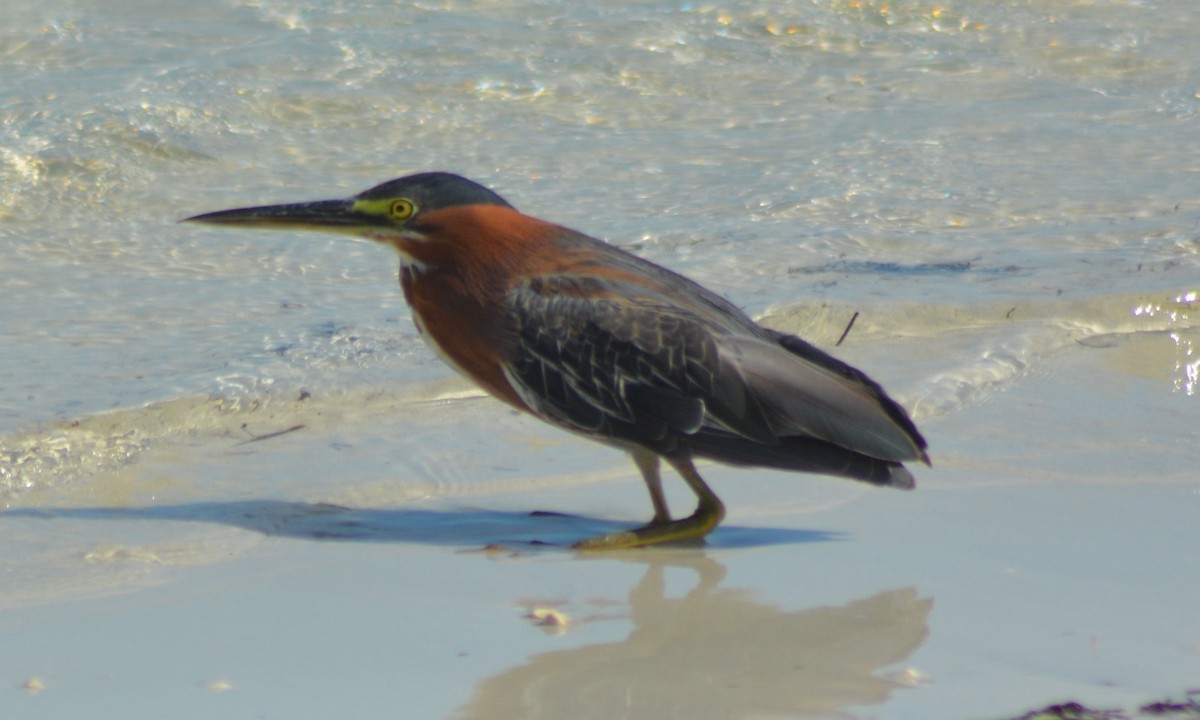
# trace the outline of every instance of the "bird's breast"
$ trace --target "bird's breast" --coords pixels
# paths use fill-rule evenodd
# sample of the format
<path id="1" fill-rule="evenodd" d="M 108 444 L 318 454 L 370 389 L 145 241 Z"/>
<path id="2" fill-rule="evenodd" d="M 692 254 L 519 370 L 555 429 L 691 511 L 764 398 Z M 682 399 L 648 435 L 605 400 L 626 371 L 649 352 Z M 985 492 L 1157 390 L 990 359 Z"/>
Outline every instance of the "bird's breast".
<path id="1" fill-rule="evenodd" d="M 503 307 L 499 303 L 480 296 L 464 285 L 463 278 L 434 268 L 405 265 L 401 269 L 401 284 L 415 324 L 426 344 L 447 364 L 495 397 L 522 411 L 530 411 L 507 380 L 504 370 L 506 363 Z"/>

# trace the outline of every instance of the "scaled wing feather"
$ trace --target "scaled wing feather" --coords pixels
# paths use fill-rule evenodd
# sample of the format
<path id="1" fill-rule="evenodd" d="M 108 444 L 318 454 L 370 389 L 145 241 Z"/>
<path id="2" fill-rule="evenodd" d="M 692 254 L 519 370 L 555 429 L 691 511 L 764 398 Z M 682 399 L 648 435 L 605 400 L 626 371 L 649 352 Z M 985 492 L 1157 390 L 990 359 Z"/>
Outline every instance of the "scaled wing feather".
<path id="1" fill-rule="evenodd" d="M 774 440 L 761 409 L 746 406 L 754 403 L 739 378 L 730 376 L 730 367 L 722 365 L 713 335 L 699 320 L 664 303 L 632 302 L 627 298 L 646 289 L 619 283 L 551 275 L 525 282 L 510 292 L 508 315 L 519 339 L 510 353 L 510 380 L 527 403 L 542 415 L 574 429 L 607 435 L 613 439 L 651 445 L 661 442 L 660 450 L 670 451 L 678 435 L 692 435 L 706 425 L 728 426 L 728 430 L 770 442 Z"/>

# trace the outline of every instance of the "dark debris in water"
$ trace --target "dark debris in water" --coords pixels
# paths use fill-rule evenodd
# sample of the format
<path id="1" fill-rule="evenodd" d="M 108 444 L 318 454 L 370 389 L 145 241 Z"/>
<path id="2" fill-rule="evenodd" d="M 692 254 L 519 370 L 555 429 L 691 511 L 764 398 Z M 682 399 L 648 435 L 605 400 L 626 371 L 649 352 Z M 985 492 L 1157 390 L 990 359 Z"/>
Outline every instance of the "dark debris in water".
<path id="1" fill-rule="evenodd" d="M 1090 708 L 1078 702 L 1070 702 L 1052 705 L 1026 713 L 1011 720 L 1147 720 L 1151 719 L 1176 720 L 1200 720 L 1200 687 L 1186 692 L 1183 701 L 1166 700 L 1147 703 L 1132 712 L 1121 709 L 1100 709 Z"/>
<path id="2" fill-rule="evenodd" d="M 918 276 L 941 275 L 954 275 L 972 271 L 988 274 L 1011 274 L 1024 270 L 1017 266 L 979 268 L 975 265 L 981 258 L 975 258 L 971 260 L 907 264 L 891 262 L 839 260 L 815 266 L 789 267 L 788 274 L 810 274 L 833 273 L 892 275 Z"/>
<path id="3" fill-rule="evenodd" d="M 248 439 L 235 444 L 235 447 L 242 446 L 248 444 L 275 438 L 300 430 L 306 427 L 304 424 L 298 424 L 285 429 L 258 435 L 253 435 Z M 247 424 L 243 422 L 242 429 L 249 432 Z"/>
<path id="4" fill-rule="evenodd" d="M 1184 701 L 1178 702 L 1169 700 L 1150 703 L 1142 706 L 1139 711 L 1147 716 L 1174 718 L 1200 718 L 1200 688 L 1187 691 Z"/>

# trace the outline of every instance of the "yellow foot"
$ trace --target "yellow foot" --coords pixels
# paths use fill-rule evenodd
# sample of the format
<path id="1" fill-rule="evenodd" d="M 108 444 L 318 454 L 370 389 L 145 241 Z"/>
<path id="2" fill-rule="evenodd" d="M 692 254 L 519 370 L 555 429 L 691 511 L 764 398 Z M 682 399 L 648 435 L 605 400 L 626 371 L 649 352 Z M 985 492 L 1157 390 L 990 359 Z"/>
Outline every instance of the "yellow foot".
<path id="1" fill-rule="evenodd" d="M 572 547 L 581 550 L 606 550 L 621 549 L 684 541 L 700 541 L 718 525 L 724 516 L 724 509 L 718 505 L 715 507 L 701 508 L 687 518 L 674 521 L 656 522 L 631 530 L 617 532 L 581 541 Z"/>

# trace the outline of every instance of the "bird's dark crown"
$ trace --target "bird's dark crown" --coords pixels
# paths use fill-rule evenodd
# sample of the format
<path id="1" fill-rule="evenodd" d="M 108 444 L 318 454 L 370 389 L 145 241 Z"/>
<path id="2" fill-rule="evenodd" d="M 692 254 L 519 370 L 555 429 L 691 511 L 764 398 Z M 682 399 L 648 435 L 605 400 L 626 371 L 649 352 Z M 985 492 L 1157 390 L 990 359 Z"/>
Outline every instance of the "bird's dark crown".
<path id="1" fill-rule="evenodd" d="M 497 205 L 512 208 L 511 204 L 498 194 L 478 183 L 458 175 L 445 172 L 427 172 L 402 177 L 385 182 L 356 195 L 354 199 L 370 201 L 404 198 L 410 201 L 424 212 L 455 206 L 477 204 Z"/>

